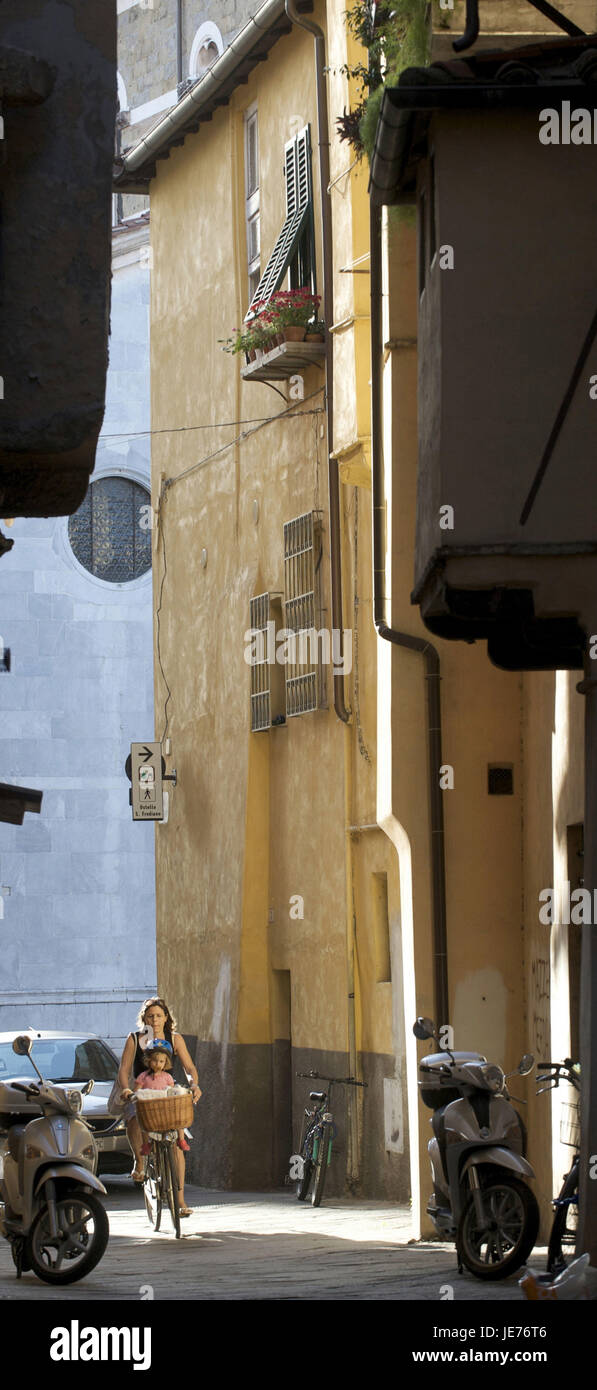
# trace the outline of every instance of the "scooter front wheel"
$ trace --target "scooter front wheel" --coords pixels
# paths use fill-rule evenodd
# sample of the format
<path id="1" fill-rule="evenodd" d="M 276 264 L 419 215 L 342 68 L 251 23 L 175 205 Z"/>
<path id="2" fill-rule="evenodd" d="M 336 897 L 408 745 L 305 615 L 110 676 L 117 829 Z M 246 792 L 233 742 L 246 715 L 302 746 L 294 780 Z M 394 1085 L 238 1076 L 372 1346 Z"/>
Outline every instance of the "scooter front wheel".
<path id="1" fill-rule="evenodd" d="M 522 1181 L 510 1176 L 500 1178 L 494 1177 L 482 1187 L 484 1218 L 479 1221 L 475 1206 L 474 1193 L 470 1194 L 463 1209 L 458 1227 L 457 1248 L 460 1260 L 476 1277 L 485 1280 L 497 1280 L 507 1277 L 525 1263 L 535 1243 L 539 1227 L 539 1209 L 533 1193 Z"/>
<path id="2" fill-rule="evenodd" d="M 58 1234 L 52 1236 L 48 1207 L 45 1202 L 34 1219 L 27 1243 L 27 1259 L 33 1272 L 43 1281 L 58 1285 L 71 1283 L 84 1277 L 96 1266 L 105 1251 L 109 1235 L 109 1223 L 105 1209 L 96 1195 L 75 1190 L 60 1196 L 56 1202 Z"/>

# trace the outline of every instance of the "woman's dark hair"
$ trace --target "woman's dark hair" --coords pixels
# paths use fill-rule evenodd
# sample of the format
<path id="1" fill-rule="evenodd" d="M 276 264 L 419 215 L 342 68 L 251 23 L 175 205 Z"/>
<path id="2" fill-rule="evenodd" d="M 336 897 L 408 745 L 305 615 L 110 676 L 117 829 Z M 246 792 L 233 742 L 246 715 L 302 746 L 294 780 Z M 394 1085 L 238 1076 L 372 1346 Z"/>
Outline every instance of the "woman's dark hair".
<path id="1" fill-rule="evenodd" d="M 166 1016 L 166 1021 L 164 1027 L 164 1032 L 167 1039 L 172 1042 L 172 1035 L 177 1029 L 177 1022 L 163 998 L 155 996 L 145 1000 L 140 1009 L 137 1019 L 137 1025 L 140 1030 L 145 1026 L 145 1015 L 149 1008 L 153 1006 L 161 1007 Z"/>

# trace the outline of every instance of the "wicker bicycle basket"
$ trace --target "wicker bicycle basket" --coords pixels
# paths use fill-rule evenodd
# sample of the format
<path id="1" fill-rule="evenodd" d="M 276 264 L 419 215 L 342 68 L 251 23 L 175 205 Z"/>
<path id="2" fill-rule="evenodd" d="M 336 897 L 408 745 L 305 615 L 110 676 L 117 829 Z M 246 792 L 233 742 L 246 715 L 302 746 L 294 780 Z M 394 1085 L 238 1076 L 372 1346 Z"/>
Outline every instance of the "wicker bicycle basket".
<path id="1" fill-rule="evenodd" d="M 564 1102 L 561 1107 L 560 1130 L 560 1143 L 578 1149 L 580 1145 L 580 1105 L 578 1100 L 571 1103 Z"/>
<path id="2" fill-rule="evenodd" d="M 170 1130 L 185 1128 L 193 1123 L 193 1102 L 189 1092 L 181 1095 L 151 1099 L 137 1098 L 137 1115 L 141 1128 L 147 1132 L 166 1132 Z"/>

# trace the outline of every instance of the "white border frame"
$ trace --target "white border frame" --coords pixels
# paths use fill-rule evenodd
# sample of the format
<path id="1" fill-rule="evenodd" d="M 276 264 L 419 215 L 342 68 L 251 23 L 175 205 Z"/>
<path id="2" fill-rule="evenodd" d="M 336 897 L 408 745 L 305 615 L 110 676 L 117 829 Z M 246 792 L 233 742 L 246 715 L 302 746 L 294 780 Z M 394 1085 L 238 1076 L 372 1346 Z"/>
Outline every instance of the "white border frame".
<path id="1" fill-rule="evenodd" d="M 189 61 L 189 76 L 194 79 L 200 78 L 207 69 L 197 67 L 200 50 L 213 41 L 218 49 L 218 56 L 222 55 L 225 47 L 222 35 L 217 25 L 212 21 L 206 21 L 198 27 L 193 40 Z"/>
<path id="2" fill-rule="evenodd" d="M 117 89 L 119 105 L 119 112 L 125 112 L 129 110 L 128 101 L 125 83 L 119 70 L 117 70 Z"/>

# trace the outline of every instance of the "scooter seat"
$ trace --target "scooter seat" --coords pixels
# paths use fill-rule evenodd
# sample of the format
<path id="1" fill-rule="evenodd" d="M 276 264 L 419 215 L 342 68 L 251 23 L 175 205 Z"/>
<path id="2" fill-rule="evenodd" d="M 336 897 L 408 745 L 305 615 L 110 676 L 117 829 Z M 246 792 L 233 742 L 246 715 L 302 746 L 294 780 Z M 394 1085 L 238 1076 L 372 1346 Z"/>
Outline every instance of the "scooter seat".
<path id="1" fill-rule="evenodd" d="M 26 1125 L 13 1125 L 8 1132 L 8 1139 L 7 1144 L 10 1155 L 16 1162 L 19 1159 L 22 1146 L 22 1140 L 26 1129 Z"/>

